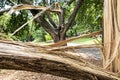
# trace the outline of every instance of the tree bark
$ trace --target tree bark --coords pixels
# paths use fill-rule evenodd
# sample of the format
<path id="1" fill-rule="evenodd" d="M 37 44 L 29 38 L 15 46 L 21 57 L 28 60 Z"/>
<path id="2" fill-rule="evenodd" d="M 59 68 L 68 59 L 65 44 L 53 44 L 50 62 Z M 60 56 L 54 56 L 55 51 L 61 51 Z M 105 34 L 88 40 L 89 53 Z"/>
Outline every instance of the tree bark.
<path id="1" fill-rule="evenodd" d="M 120 0 L 104 0 L 104 51 L 103 64 L 104 68 L 105 68 L 113 72 L 120 72 L 120 7 L 119 3 L 120 5 Z"/>
<path id="2" fill-rule="evenodd" d="M 68 78 L 78 80 L 115 80 L 120 79 L 120 76 L 117 75 L 113 73 L 106 71 L 105 70 L 87 62 L 81 58 L 67 53 L 64 53 L 60 51 L 53 51 L 47 50 L 51 47 L 46 46 L 42 46 L 36 45 L 29 43 L 14 42 L 6 41 L 0 41 L 0 68 L 3 69 L 10 69 L 21 70 L 37 72 L 39 73 L 39 72 L 51 74 Z"/>

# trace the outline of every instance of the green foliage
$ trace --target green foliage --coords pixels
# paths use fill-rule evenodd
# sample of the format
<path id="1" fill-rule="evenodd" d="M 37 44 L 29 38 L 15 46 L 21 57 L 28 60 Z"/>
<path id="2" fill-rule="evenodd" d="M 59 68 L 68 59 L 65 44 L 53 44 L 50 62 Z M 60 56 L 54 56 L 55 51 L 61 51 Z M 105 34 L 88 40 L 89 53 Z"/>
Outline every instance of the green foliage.
<path id="1" fill-rule="evenodd" d="M 78 13 L 76 19 L 73 24 L 69 29 L 67 32 L 67 36 L 69 37 L 72 36 L 76 36 L 77 33 L 77 35 L 86 33 L 91 32 L 97 31 L 102 29 L 102 24 L 103 8 L 103 0 L 84 0 L 83 4 L 82 4 L 81 8 L 80 8 Z M 65 18 L 67 19 L 72 12 L 73 9 L 75 5 L 75 2 L 73 3 L 69 6 L 65 6 L 66 9 L 67 7 L 66 11 L 65 15 L 66 14 Z M 66 19 L 65 21 L 67 21 Z"/>
<path id="2" fill-rule="evenodd" d="M 29 30 L 28 28 L 29 32 L 29 36 L 30 34 L 29 38 L 32 38 L 31 41 L 38 42 L 46 41 L 45 37 L 46 33 L 44 29 L 40 26 L 41 25 L 35 22 L 33 22 L 28 24 L 29 26 Z"/>
<path id="3" fill-rule="evenodd" d="M 102 28 L 102 18 L 103 14 L 102 16 L 103 12 L 103 0 L 84 0 L 84 2 L 81 8 L 80 9 L 76 19 L 77 23 L 78 24 L 80 29 L 82 29 L 87 30 L 91 32 L 101 30 Z"/>
<path id="4" fill-rule="evenodd" d="M 101 29 L 102 29 L 102 17 L 103 9 L 102 11 L 103 5 L 103 0 L 84 0 L 84 2 L 82 6 L 79 10 L 78 14 L 75 21 L 74 22 L 72 26 L 71 25 L 67 33 L 67 37 L 76 36 L 76 35 L 85 33 L 90 32 L 97 31 Z M 11 37 L 15 40 L 19 40 L 18 39 L 22 41 L 32 41 L 39 42 L 43 41 L 50 40 L 52 39 L 49 34 L 45 32 L 45 31 L 38 23 L 34 22 L 32 22 L 27 25 L 13 36 Z M 21 10 L 23 11 L 19 11 L 18 14 L 14 13 L 10 16 L 9 16 L 5 14 L 2 16 L 0 16 L 0 32 L 4 32 L 5 34 L 10 35 L 12 33 L 22 25 L 26 22 L 32 18 L 29 11 L 25 10 Z M 59 1 L 60 4 L 65 11 L 64 19 L 66 19 L 63 21 L 67 22 L 67 20 L 71 14 L 76 4 L 75 4 L 77 0 L 74 1 L 70 6 L 66 6 L 65 4 L 66 0 L 49 0 L 51 1 L 50 4 L 52 4 L 57 1 Z M 40 5 L 45 6 L 44 2 L 42 2 L 47 0 L 38 1 L 40 0 L 28 0 L 28 1 L 32 2 L 37 5 Z M 56 24 L 58 24 L 59 20 L 58 19 L 58 15 L 57 17 L 56 13 L 50 13 L 52 17 Z M 2 2 L 0 2 L 0 7 L 4 7 L 5 5 L 5 4 L 10 5 L 10 3 L 6 0 L 2 0 Z M 11 0 L 17 4 L 20 3 L 21 0 Z M 45 17 L 47 20 L 47 16 L 46 15 L 42 16 Z M 4 3 L 4 6 L 3 4 Z"/>
<path id="5" fill-rule="evenodd" d="M 52 38 L 48 33 L 45 35 L 46 41 L 51 40 L 52 40 Z"/>
<path id="6" fill-rule="evenodd" d="M 11 18 L 11 16 L 6 14 L 5 12 L 1 17 L 0 15 L 0 21 L 1 31 L 0 32 L 2 32 L 7 29 L 7 25 L 8 25 Z"/>
<path id="7" fill-rule="evenodd" d="M 46 33 L 42 27 L 38 28 L 36 31 L 35 29 L 32 35 L 34 39 L 34 42 L 39 42 L 46 41 L 45 34 L 46 36 Z"/>
<path id="8" fill-rule="evenodd" d="M 97 39 L 96 38 L 88 37 L 87 38 L 83 38 L 72 41 L 72 43 L 83 44 L 96 44 L 93 42 Z M 100 44 L 102 43 L 102 39 L 98 37 L 97 40 L 99 40 Z"/>

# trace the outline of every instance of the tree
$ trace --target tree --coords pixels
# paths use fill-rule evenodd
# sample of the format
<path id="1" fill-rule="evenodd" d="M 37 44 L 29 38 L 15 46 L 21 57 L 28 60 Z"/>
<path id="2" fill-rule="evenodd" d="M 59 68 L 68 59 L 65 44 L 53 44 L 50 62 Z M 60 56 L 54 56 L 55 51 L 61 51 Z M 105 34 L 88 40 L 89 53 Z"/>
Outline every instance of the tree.
<path id="1" fill-rule="evenodd" d="M 28 43 L 19 43 L 4 41 L 0 41 L 0 67 L 6 69 L 29 70 L 27 71 L 41 72 L 48 73 L 56 75 L 58 75 L 73 79 L 81 79 L 86 80 L 84 79 L 99 80 L 112 80 L 117 79 L 119 80 L 120 64 L 119 46 L 120 38 L 120 34 L 119 27 L 120 19 L 119 12 L 120 6 L 117 4 L 120 4 L 120 1 L 116 0 L 105 0 L 104 3 L 104 39 L 103 46 L 99 46 L 99 47 L 103 48 L 103 55 L 102 53 L 103 61 L 103 66 L 105 69 L 102 69 L 91 64 L 83 60 L 82 58 L 65 53 L 61 51 L 55 51 L 57 50 L 61 50 L 57 48 L 54 48 L 54 46 L 65 43 L 74 39 L 77 39 L 81 37 L 96 35 L 102 32 L 97 32 L 92 34 L 82 35 L 84 36 L 77 37 L 63 41 L 57 43 L 50 46 L 45 46 L 47 47 L 35 45 Z M 44 17 L 45 17 L 45 15 L 38 17 L 38 21 L 42 24 L 47 23 L 47 22 Z M 39 12 L 35 10 L 33 10 L 35 11 L 31 10 L 32 14 L 35 14 Z M 46 29 L 48 24 L 44 24 L 45 30 L 54 30 L 52 29 Z M 69 48 L 74 48 L 72 47 L 63 47 L 60 49 Z M 113 71 L 111 72 L 109 72 L 105 70 L 106 69 Z M 70 17 L 71 18 L 67 21 L 71 21 L 71 19 L 75 19 Z M 69 26 L 66 27 L 62 29 L 65 29 L 69 28 Z M 71 24 L 72 23 L 67 22 L 70 26 Z M 58 30 L 57 35 L 60 34 Z M 55 28 L 57 28 L 62 26 L 58 26 Z M 80 46 L 78 47 L 82 47 L 84 46 Z M 74 1 L 72 0 L 71 0 L 69 1 Z M 78 0 L 79 3 L 80 0 Z M 76 8 L 78 6 L 77 4 Z M 116 73 L 112 73 L 112 72 L 114 72 Z M 74 15 L 76 14 L 75 12 Z M 60 35 L 59 38 L 60 40 Z"/>
<path id="2" fill-rule="evenodd" d="M 83 2 L 83 0 L 79 0 L 77 1 L 72 13 L 69 17 L 67 21 L 65 23 L 64 19 L 65 15 L 64 13 L 65 13 L 63 9 L 64 8 L 60 8 L 62 9 L 62 13 L 58 14 L 60 13 L 57 14 L 59 18 L 59 21 L 57 25 L 55 22 L 56 21 L 53 21 L 50 15 L 50 13 L 47 13 L 49 22 L 46 20 L 44 16 L 41 16 L 37 19 L 40 19 L 38 21 L 41 25 L 52 37 L 54 41 L 55 42 L 62 41 L 60 40 L 65 40 L 66 36 L 66 33 L 69 28 L 72 24 L 73 20 L 74 21 L 78 11 Z M 33 11 L 31 11 L 33 15 L 37 14 Z M 69 4 L 71 4 L 70 2 Z"/>
<path id="3" fill-rule="evenodd" d="M 53 14 L 58 16 L 58 18 L 57 22 L 53 20 L 51 16 L 52 16 L 52 13 L 48 12 L 46 12 L 46 14 L 41 16 L 36 19 L 37 21 L 45 30 L 46 31 L 50 34 L 54 41 L 55 42 L 57 42 L 61 40 L 65 40 L 66 38 L 66 33 L 69 28 L 72 24 L 75 19 L 76 16 L 78 11 L 81 6 L 83 2 L 83 0 L 79 0 L 75 1 L 73 0 L 71 0 L 66 2 L 68 4 L 65 4 L 70 6 L 74 1 L 75 5 L 75 6 L 73 10 L 69 16 L 65 19 L 65 14 L 66 16 L 65 11 L 66 13 L 65 6 L 61 7 L 63 6 L 60 7 L 60 5 L 62 1 L 59 3 L 57 3 L 55 7 L 57 7 L 61 9 L 62 11 L 61 13 L 57 13 Z M 44 0 L 43 0 L 43 4 L 41 1 L 42 5 L 47 6 L 54 3 L 51 2 L 54 0 L 50 0 L 50 4 L 48 1 Z M 32 2 L 24 0 L 22 0 L 21 3 L 26 4 L 31 4 Z M 37 10 L 30 10 L 33 15 L 36 15 L 39 11 Z"/>
<path id="4" fill-rule="evenodd" d="M 113 72 L 120 72 L 120 7 L 119 3 L 120 5 L 120 0 L 104 0 L 104 46 L 103 44 L 104 48 L 103 47 L 104 51 L 103 49 L 104 52 L 103 57 L 103 62 L 104 68 L 105 68 Z"/>
<path id="5" fill-rule="evenodd" d="M 69 22 L 70 17 L 72 14 L 75 8 L 76 4 L 76 0 L 67 0 L 69 1 L 64 0 L 60 0 L 58 1 L 60 6 L 63 11 L 63 13 L 64 13 L 62 18 L 61 19 L 64 21 L 61 23 L 62 27 L 61 33 L 58 29 L 59 27 L 59 30 L 61 26 L 60 26 L 60 13 L 54 13 L 48 12 L 46 13 L 42 16 L 49 27 L 47 27 L 47 29 L 51 28 L 53 30 L 50 30 L 49 29 L 49 34 L 53 35 L 53 33 L 55 37 L 55 35 L 58 36 L 54 39 L 58 39 L 59 42 L 59 38 L 57 38 L 57 37 L 61 37 L 57 35 L 62 35 L 63 33 L 64 37 L 68 36 L 72 36 L 71 32 L 72 32 L 76 35 L 80 34 L 78 33 L 83 33 L 85 31 L 89 31 L 91 32 L 100 30 L 102 27 L 101 28 L 102 23 L 101 25 L 102 19 L 102 6 L 103 0 L 92 0 L 82 1 L 80 6 L 81 6 L 78 10 L 75 16 L 77 17 L 74 17 L 72 22 L 70 23 Z M 4 2 L 8 4 L 6 5 L 22 4 L 20 3 L 27 4 L 44 6 L 48 6 L 55 3 L 57 1 L 55 0 L 44 0 L 40 1 L 36 0 L 31 1 L 23 0 L 17 0 L 13 2 L 9 2 L 13 0 L 8 1 L 10 0 L 6 1 L 8 2 Z M 40 11 L 34 10 L 32 10 L 33 15 L 37 14 Z M 24 35 L 25 34 L 21 33 L 23 31 L 21 31 L 19 32 L 14 36 L 18 35 L 17 36 L 19 35 L 19 33 Z M 41 28 L 41 26 L 46 30 L 44 26 L 46 25 L 40 25 Z M 68 28 L 66 26 L 68 25 L 67 23 L 69 23 L 70 24 Z M 40 24 L 40 20 L 39 22 L 37 18 L 38 24 Z M 26 12 L 29 14 L 31 14 L 28 11 Z M 65 29 L 65 27 L 66 27 L 68 29 Z M 4 9 L 3 12 L 5 11 Z M 23 15 L 25 14 L 20 14 Z M 66 34 L 67 31 L 67 36 Z M 1 10 L 0 12 L 1 14 Z M 21 26 L 20 24 L 19 26 Z M 50 32 L 51 31 L 51 34 Z M 59 34 L 60 33 L 62 34 Z"/>

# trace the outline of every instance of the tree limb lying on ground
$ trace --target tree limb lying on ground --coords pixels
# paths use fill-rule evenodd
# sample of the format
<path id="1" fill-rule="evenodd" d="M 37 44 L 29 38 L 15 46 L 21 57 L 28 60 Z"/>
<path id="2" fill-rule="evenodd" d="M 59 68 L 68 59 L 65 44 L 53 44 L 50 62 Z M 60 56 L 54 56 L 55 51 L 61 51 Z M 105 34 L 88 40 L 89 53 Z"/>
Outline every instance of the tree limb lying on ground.
<path id="1" fill-rule="evenodd" d="M 86 79 L 93 80 L 113 80 L 120 79 L 120 76 L 117 75 L 113 73 L 105 71 L 105 70 L 99 67 L 94 66 L 94 65 L 87 62 L 81 58 L 77 56 L 72 55 L 67 53 L 65 53 L 61 51 L 51 51 L 46 49 L 51 47 L 47 46 L 40 46 L 38 45 L 36 46 L 32 44 L 19 42 L 4 41 L 0 40 L 0 68 L 3 69 L 8 69 L 23 70 L 37 72 L 39 72 L 51 74 L 68 78 L 77 80 L 81 79 L 86 80 Z"/>
<path id="2" fill-rule="evenodd" d="M 87 37 L 94 36 L 98 35 L 102 33 L 102 31 L 98 31 L 88 34 L 86 34 L 75 37 L 69 38 L 69 39 L 57 42 L 58 43 L 51 44 L 48 46 L 55 47 L 60 46 L 65 44 L 71 41 L 78 39 Z"/>

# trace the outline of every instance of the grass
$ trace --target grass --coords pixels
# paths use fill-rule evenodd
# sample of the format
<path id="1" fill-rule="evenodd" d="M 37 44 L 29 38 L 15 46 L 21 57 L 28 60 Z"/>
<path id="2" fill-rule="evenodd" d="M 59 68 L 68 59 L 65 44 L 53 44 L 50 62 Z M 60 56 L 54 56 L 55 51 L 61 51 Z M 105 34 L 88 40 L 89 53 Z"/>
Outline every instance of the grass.
<path id="1" fill-rule="evenodd" d="M 69 43 L 82 44 L 95 44 L 94 41 L 95 40 L 97 39 L 92 38 L 81 38 L 70 42 Z M 39 45 L 48 45 L 53 43 L 53 41 L 49 41 L 51 42 L 40 42 Z M 102 42 L 102 39 L 100 38 L 98 38 L 99 41 Z M 37 44 L 38 44 L 38 43 L 37 42 Z"/>
<path id="2" fill-rule="evenodd" d="M 94 44 L 94 40 L 97 40 L 93 38 L 80 38 L 82 39 L 78 39 L 71 42 L 74 43 L 75 43 L 78 44 L 76 43 L 83 44 Z M 97 39 L 101 42 L 103 40 L 100 38 Z"/>

